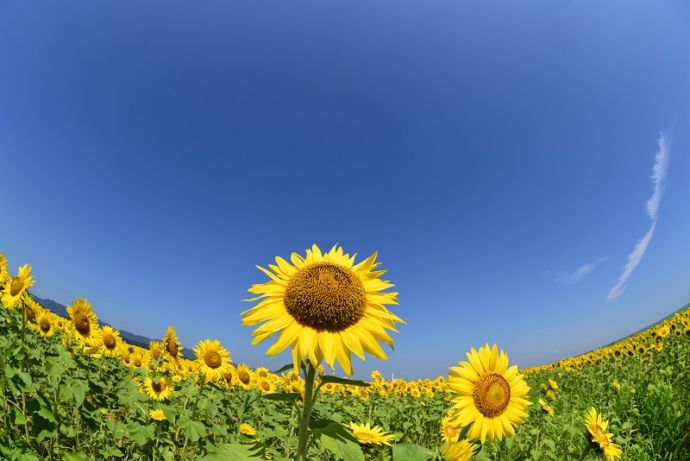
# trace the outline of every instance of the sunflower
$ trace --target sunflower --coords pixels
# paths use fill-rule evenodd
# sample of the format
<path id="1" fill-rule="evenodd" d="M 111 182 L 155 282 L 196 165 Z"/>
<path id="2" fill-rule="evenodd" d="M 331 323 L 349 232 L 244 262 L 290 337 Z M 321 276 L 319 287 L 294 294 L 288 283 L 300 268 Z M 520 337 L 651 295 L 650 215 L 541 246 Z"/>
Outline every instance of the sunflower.
<path id="1" fill-rule="evenodd" d="M 69 315 L 73 325 L 77 340 L 83 345 L 90 345 L 98 339 L 98 321 L 95 313 L 92 307 L 86 299 L 79 298 L 74 300 L 71 306 L 67 307 L 67 312 Z"/>
<path id="2" fill-rule="evenodd" d="M 42 335 L 46 337 L 50 337 L 54 335 L 56 328 L 51 316 L 48 312 L 44 311 L 37 316 L 36 320 L 36 324 L 34 328 L 37 331 Z"/>
<path id="3" fill-rule="evenodd" d="M 251 436 L 255 436 L 256 434 L 256 430 L 254 427 L 247 423 L 241 423 L 239 426 L 239 432 L 244 435 Z"/>
<path id="4" fill-rule="evenodd" d="M 258 378 L 256 385 L 259 390 L 264 394 L 266 394 L 274 392 L 275 388 L 273 384 L 269 379 L 265 378 Z"/>
<path id="5" fill-rule="evenodd" d="M 450 418 L 447 416 L 442 419 L 441 424 L 441 430 L 442 438 L 444 442 L 457 442 L 461 431 L 454 425 L 450 422 Z"/>
<path id="6" fill-rule="evenodd" d="M 109 326 L 104 326 L 101 330 L 101 337 L 103 348 L 106 354 L 106 355 L 113 356 L 117 355 L 118 347 L 121 343 L 120 333 L 116 330 Z"/>
<path id="7" fill-rule="evenodd" d="M 556 390 L 558 389 L 558 385 L 556 381 L 552 379 L 549 378 L 548 381 L 548 383 L 551 389 Z"/>
<path id="8" fill-rule="evenodd" d="M 467 461 L 471 459 L 475 452 L 475 446 L 466 440 L 464 439 L 457 442 L 447 442 L 443 448 L 443 456 L 448 461 Z"/>
<path id="9" fill-rule="evenodd" d="M 361 445 L 390 445 L 390 442 L 393 440 L 394 436 L 390 434 L 386 434 L 379 426 L 370 427 L 370 423 L 358 424 L 351 422 L 348 427 Z"/>
<path id="10" fill-rule="evenodd" d="M 597 413 L 596 409 L 593 406 L 589 411 L 586 417 L 586 426 L 593 442 L 595 442 L 603 453 L 607 461 L 614 461 L 622 456 L 622 451 L 620 446 L 612 442 L 612 435 L 606 432 L 608 425 L 608 421 L 604 420 L 602 416 Z"/>
<path id="11" fill-rule="evenodd" d="M 316 244 L 306 251 L 306 257 L 292 252 L 291 264 L 281 257 L 275 257 L 276 265 L 269 265 L 270 270 L 256 266 L 271 279 L 267 282 L 253 285 L 248 292 L 259 295 L 248 301 L 259 301 L 257 305 L 242 313 L 244 326 L 262 324 L 254 330 L 252 345 L 258 344 L 278 333 L 277 341 L 267 349 L 267 355 L 277 355 L 290 345 L 295 369 L 308 358 L 316 366 L 322 359 L 333 368 L 336 360 L 347 374 L 352 374 L 351 352 L 363 360 L 366 352 L 380 359 L 387 359 L 386 353 L 377 341 L 385 342 L 392 347 L 394 342 L 386 330 L 396 332 L 395 323 L 402 323 L 401 319 L 388 310 L 384 305 L 397 303 L 397 292 L 382 292 L 392 287 L 390 283 L 380 278 L 386 271 L 377 270 L 381 263 L 376 261 L 376 253 L 355 265 L 355 257 L 344 253 L 342 248 L 336 245 L 324 255 Z"/>
<path id="12" fill-rule="evenodd" d="M 469 361 L 458 362 L 460 366 L 452 367 L 447 384 L 450 390 L 456 394 L 453 398 L 453 423 L 459 427 L 471 426 L 469 438 L 473 440 L 480 439 L 483 444 L 487 436 L 491 441 L 495 438 L 502 439 L 504 435 L 510 436 L 514 435 L 515 429 L 527 416 L 526 407 L 532 403 L 523 398 L 528 394 L 529 388 L 515 365 L 509 367 L 509 357 L 494 344 L 492 348 L 488 344 L 476 351 L 473 347 L 467 355 Z"/>
<path id="13" fill-rule="evenodd" d="M 237 368 L 236 373 L 238 382 L 246 389 L 250 388 L 252 383 L 254 382 L 254 377 L 251 370 L 248 366 L 244 364 L 240 364 Z"/>
<path id="14" fill-rule="evenodd" d="M 149 377 L 147 377 L 144 382 L 144 388 L 149 397 L 153 399 L 158 401 L 162 401 L 166 399 L 171 395 L 173 390 L 171 384 L 166 378 L 162 377 L 156 380 Z"/>
<path id="15" fill-rule="evenodd" d="M 218 340 L 207 339 L 202 341 L 194 348 L 194 352 L 197 358 L 198 367 L 198 371 L 204 375 L 204 379 L 208 382 L 214 382 L 221 378 L 225 372 L 229 369 L 231 363 L 229 353 Z"/>
<path id="16" fill-rule="evenodd" d="M 547 413 L 549 415 L 553 415 L 555 412 L 553 408 L 547 404 L 544 400 L 540 398 L 538 401 L 543 411 Z"/>
<path id="17" fill-rule="evenodd" d="M 31 267 L 28 265 L 24 265 L 19 268 L 17 276 L 13 278 L 7 277 L 3 287 L 2 299 L 2 303 L 6 308 L 11 309 L 19 307 L 20 303 L 27 289 L 34 285 L 34 281 L 31 275 Z"/>
<path id="18" fill-rule="evenodd" d="M 162 341 L 166 352 L 174 359 L 178 358 L 182 349 L 181 344 L 177 336 L 175 328 L 173 326 L 169 326 L 167 329 Z"/>
<path id="19" fill-rule="evenodd" d="M 11 278 L 9 272 L 8 268 L 8 264 L 6 256 L 1 252 L 0 253 L 0 285 L 3 285 Z"/>
<path id="20" fill-rule="evenodd" d="M 155 410 L 150 410 L 149 413 L 150 417 L 156 421 L 161 422 L 166 420 L 167 418 L 163 410 L 157 409 Z"/>
<path id="21" fill-rule="evenodd" d="M 161 341 L 157 341 L 151 340 L 149 343 L 149 348 L 150 354 L 153 360 L 159 360 L 163 352 L 163 344 Z"/>

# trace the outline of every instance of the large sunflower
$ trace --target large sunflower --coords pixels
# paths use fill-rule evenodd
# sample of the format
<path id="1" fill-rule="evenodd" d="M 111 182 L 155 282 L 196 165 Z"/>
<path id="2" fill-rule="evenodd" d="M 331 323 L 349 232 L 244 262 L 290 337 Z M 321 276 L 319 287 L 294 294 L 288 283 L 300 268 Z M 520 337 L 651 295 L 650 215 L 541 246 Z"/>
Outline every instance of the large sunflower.
<path id="1" fill-rule="evenodd" d="M 31 267 L 28 265 L 24 265 L 19 268 L 17 276 L 12 278 L 7 276 L 3 287 L 2 300 L 2 304 L 9 309 L 13 309 L 20 306 L 20 302 L 27 289 L 33 286 L 34 281 L 31 275 Z"/>
<path id="2" fill-rule="evenodd" d="M 586 425 L 592 439 L 598 446 L 603 453 L 607 461 L 614 461 L 622 456 L 622 451 L 620 446 L 612 442 L 612 435 L 606 431 L 608 426 L 608 421 L 604 420 L 602 416 L 597 413 L 596 409 L 593 406 L 589 411 L 586 417 Z"/>
<path id="3" fill-rule="evenodd" d="M 66 309 L 73 324 L 75 335 L 80 344 L 91 346 L 99 340 L 98 327 L 98 320 L 92 307 L 86 299 L 79 298 L 74 300 L 72 304 Z"/>
<path id="4" fill-rule="evenodd" d="M 194 349 L 194 353 L 197 357 L 198 371 L 204 375 L 204 379 L 208 382 L 214 382 L 221 378 L 227 371 L 230 371 L 231 363 L 229 353 L 218 340 L 207 339 L 200 342 Z"/>
<path id="5" fill-rule="evenodd" d="M 269 269 L 256 266 L 271 279 L 267 282 L 253 285 L 248 292 L 259 295 L 248 301 L 259 301 L 257 305 L 242 313 L 244 326 L 262 324 L 254 330 L 252 344 L 257 344 L 279 333 L 276 342 L 267 349 L 267 355 L 277 355 L 290 345 L 295 369 L 308 358 L 316 366 L 323 358 L 332 368 L 336 360 L 347 374 L 352 374 L 351 352 L 365 361 L 364 351 L 380 359 L 387 359 L 386 354 L 378 341 L 386 343 L 392 347 L 393 341 L 387 330 L 396 331 L 395 324 L 403 321 L 384 306 L 397 303 L 397 293 L 382 291 L 391 288 L 392 284 L 380 278 L 386 271 L 377 270 L 381 263 L 376 261 L 377 253 L 356 264 L 354 255 L 345 254 L 342 248 L 336 245 L 327 253 L 323 254 L 316 244 L 303 257 L 295 252 L 290 257 L 292 264 L 280 257 L 275 257 L 276 265 L 268 265 Z"/>
<path id="6" fill-rule="evenodd" d="M 518 372 L 517 366 L 508 367 L 509 363 L 508 356 L 495 345 L 490 348 L 488 344 L 476 351 L 473 347 L 467 355 L 469 361 L 458 362 L 460 366 L 452 367 L 447 384 L 450 390 L 455 393 L 453 397 L 453 423 L 460 427 L 471 426 L 468 437 L 473 440 L 480 439 L 483 444 L 487 436 L 491 441 L 495 438 L 502 439 L 504 435 L 510 436 L 514 435 L 514 427 L 521 423 L 527 416 L 526 407 L 532 403 L 525 399 L 529 389 L 523 378 Z"/>

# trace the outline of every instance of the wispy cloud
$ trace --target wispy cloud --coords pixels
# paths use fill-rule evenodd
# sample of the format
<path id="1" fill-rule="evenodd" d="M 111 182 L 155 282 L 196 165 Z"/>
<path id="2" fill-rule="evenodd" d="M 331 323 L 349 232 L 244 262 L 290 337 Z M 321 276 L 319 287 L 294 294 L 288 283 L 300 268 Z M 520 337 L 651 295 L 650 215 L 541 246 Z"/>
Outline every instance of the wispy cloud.
<path id="1" fill-rule="evenodd" d="M 639 240 L 630 254 L 621 274 L 618 279 L 617 283 L 612 287 L 607 296 L 607 302 L 614 302 L 624 291 L 627 280 L 637 267 L 641 261 L 654 234 L 655 229 L 658 217 L 658 211 L 663 192 L 670 159 L 670 141 L 665 133 L 662 132 L 657 140 L 658 147 L 655 157 L 655 161 L 651 178 L 653 186 L 653 193 L 646 203 L 646 210 L 647 214 L 652 221 L 651 227 L 643 237 Z"/>
<path id="2" fill-rule="evenodd" d="M 588 263 L 580 266 L 571 273 L 558 277 L 556 281 L 563 284 L 570 285 L 578 283 L 583 278 L 591 272 L 598 266 L 607 260 L 607 256 L 604 256 L 593 262 Z"/>

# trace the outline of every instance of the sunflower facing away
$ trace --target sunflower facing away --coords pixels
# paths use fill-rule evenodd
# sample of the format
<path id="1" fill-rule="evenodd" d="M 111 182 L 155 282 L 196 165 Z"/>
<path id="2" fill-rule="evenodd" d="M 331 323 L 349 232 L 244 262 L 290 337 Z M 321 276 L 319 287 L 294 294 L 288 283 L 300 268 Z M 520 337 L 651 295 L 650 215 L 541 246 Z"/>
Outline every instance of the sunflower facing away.
<path id="1" fill-rule="evenodd" d="M 248 291 L 259 296 L 248 301 L 259 301 L 254 307 L 242 313 L 244 326 L 261 325 L 254 330 L 252 345 L 257 344 L 277 334 L 277 340 L 267 349 L 267 355 L 277 355 L 290 345 L 295 369 L 308 358 L 316 366 L 323 358 L 333 369 L 335 360 L 347 374 L 352 374 L 351 352 L 363 360 L 366 352 L 380 359 L 387 359 L 386 354 L 378 341 L 394 346 L 388 331 L 396 332 L 395 323 L 403 323 L 401 319 L 388 310 L 385 306 L 397 304 L 397 293 L 382 291 L 391 288 L 392 284 L 380 278 L 386 271 L 378 270 L 381 263 L 376 261 L 377 253 L 356 264 L 354 255 L 345 254 L 342 248 L 336 245 L 328 253 L 322 253 L 316 244 L 303 256 L 292 252 L 291 263 L 280 257 L 275 257 L 276 265 L 269 264 L 269 269 L 256 266 L 271 279 L 267 282 L 253 285 Z"/>
<path id="2" fill-rule="evenodd" d="M 204 375 L 204 379 L 208 382 L 214 382 L 221 378 L 230 368 L 231 364 L 229 353 L 218 340 L 207 339 L 200 342 L 194 349 L 194 353 L 197 357 L 198 371 Z"/>
<path id="3" fill-rule="evenodd" d="M 453 397 L 453 423 L 460 427 L 471 425 L 468 437 L 473 440 L 480 439 L 483 444 L 487 436 L 492 442 L 495 438 L 502 439 L 504 435 L 511 436 L 515 434 L 515 426 L 519 425 L 527 416 L 526 408 L 531 403 L 524 398 L 528 392 L 529 388 L 515 365 L 509 367 L 509 357 L 494 344 L 492 348 L 488 344 L 476 351 L 473 347 L 467 355 L 469 361 L 458 362 L 460 366 L 452 367 L 447 384 L 450 390 L 455 393 Z"/>
<path id="4" fill-rule="evenodd" d="M 351 422 L 349 425 L 350 430 L 357 439 L 360 444 L 367 445 L 390 445 L 390 442 L 393 440 L 394 436 L 390 434 L 386 434 L 379 426 L 370 427 L 370 423 L 358 424 Z"/>
<path id="5" fill-rule="evenodd" d="M 13 278 L 8 277 L 3 287 L 2 299 L 2 303 L 7 309 L 12 309 L 20 307 L 20 302 L 27 289 L 33 286 L 34 281 L 31 275 L 31 267 L 28 265 L 24 265 L 19 268 L 17 276 Z"/>
<path id="6" fill-rule="evenodd" d="M 586 423 L 587 429 L 592 439 L 598 446 L 603 453 L 607 461 L 614 461 L 622 456 L 622 451 L 620 446 L 612 442 L 612 434 L 606 432 L 608 425 L 608 421 L 604 420 L 602 416 L 597 413 L 596 409 L 593 406 L 589 411 L 586 417 Z"/>
<path id="7" fill-rule="evenodd" d="M 95 313 L 93 309 L 86 299 L 79 298 L 74 300 L 71 306 L 67 307 L 67 312 L 72 322 L 77 340 L 83 345 L 92 345 L 98 338 L 98 321 Z"/>

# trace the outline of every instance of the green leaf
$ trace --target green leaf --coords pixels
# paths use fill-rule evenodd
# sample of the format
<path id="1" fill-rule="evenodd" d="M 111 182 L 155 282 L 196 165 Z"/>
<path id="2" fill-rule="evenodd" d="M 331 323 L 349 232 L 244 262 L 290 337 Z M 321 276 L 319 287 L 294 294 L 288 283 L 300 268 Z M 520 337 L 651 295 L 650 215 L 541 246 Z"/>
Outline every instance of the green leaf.
<path id="1" fill-rule="evenodd" d="M 260 446 L 253 445 L 231 444 L 225 444 L 209 451 L 207 455 L 200 459 L 200 461 L 243 461 L 260 460 L 264 458 L 261 455 L 262 450 Z"/>
<path id="2" fill-rule="evenodd" d="M 393 452 L 393 461 L 426 461 L 434 454 L 429 450 L 421 446 L 412 444 L 405 444 L 403 445 L 393 445 L 392 454 Z"/>
<path id="3" fill-rule="evenodd" d="M 129 437 L 136 443 L 140 446 L 144 445 L 148 442 L 153 439 L 154 435 L 154 428 L 151 426 L 147 426 L 134 422 L 127 426 L 129 433 Z"/>
<path id="4" fill-rule="evenodd" d="M 320 380 L 320 385 L 331 383 L 346 385 L 350 385 L 364 387 L 368 387 L 371 385 L 364 381 L 358 380 L 354 380 L 328 375 L 324 375 Z"/>
<path id="5" fill-rule="evenodd" d="M 345 461 L 364 461 L 364 455 L 359 445 L 353 442 L 327 436 L 324 436 L 319 439 L 321 446 L 336 455 L 337 459 Z"/>
<path id="6" fill-rule="evenodd" d="M 194 421 L 186 416 L 182 416 L 179 421 L 179 426 L 186 438 L 188 438 L 192 442 L 197 442 L 200 438 L 206 434 L 206 429 L 203 423 L 198 421 Z"/>
<path id="7" fill-rule="evenodd" d="M 281 401 L 288 401 L 293 402 L 296 400 L 301 399 L 301 395 L 298 393 L 279 393 L 275 393 L 265 394 L 261 397 L 268 400 Z"/>
<path id="8" fill-rule="evenodd" d="M 356 438 L 349 429 L 336 421 L 325 419 L 315 419 L 310 419 L 310 423 L 309 425 L 316 437 L 325 436 L 343 441 L 348 441 L 357 444 L 358 442 Z"/>
<path id="9" fill-rule="evenodd" d="M 282 366 L 282 367 L 275 371 L 270 372 L 275 375 L 278 375 L 286 371 L 288 371 L 294 369 L 294 364 L 290 363 L 288 364 Z"/>

